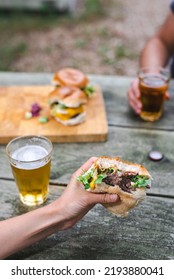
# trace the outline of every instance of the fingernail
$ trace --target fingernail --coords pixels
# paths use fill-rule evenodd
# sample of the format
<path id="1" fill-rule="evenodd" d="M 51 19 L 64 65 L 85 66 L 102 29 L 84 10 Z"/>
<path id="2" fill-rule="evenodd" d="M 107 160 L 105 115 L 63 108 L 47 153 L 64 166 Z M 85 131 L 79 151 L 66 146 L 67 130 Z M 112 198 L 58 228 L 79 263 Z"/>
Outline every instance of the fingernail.
<path id="1" fill-rule="evenodd" d="M 114 194 L 111 194 L 110 197 L 110 202 L 116 202 L 118 199 L 118 195 Z"/>

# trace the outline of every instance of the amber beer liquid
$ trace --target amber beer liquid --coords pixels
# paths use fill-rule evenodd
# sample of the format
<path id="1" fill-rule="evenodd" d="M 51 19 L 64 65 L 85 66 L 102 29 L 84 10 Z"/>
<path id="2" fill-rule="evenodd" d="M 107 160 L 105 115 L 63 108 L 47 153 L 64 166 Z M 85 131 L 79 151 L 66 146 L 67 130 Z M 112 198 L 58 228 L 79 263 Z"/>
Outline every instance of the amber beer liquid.
<path id="1" fill-rule="evenodd" d="M 164 75 L 160 73 L 144 73 L 139 76 L 139 87 L 141 95 L 140 97 L 142 104 L 142 111 L 140 115 L 142 119 L 146 120 L 147 121 L 152 121 L 152 122 L 157 120 L 161 117 L 163 110 L 163 105 L 165 97 L 165 94 L 168 89 L 169 76 L 164 76 Z"/>
<path id="2" fill-rule="evenodd" d="M 20 198 L 22 202 L 26 205 L 30 206 L 34 206 L 42 204 L 47 198 L 49 190 L 49 182 L 51 161 L 50 152 L 45 145 L 38 144 L 41 142 L 36 142 L 36 145 L 33 140 L 29 143 L 21 147 L 19 145 L 10 151 L 10 162 L 12 170 L 13 175 L 18 188 Z M 13 145 L 11 145 L 8 149 Z"/>
<path id="3" fill-rule="evenodd" d="M 31 145 L 24 147 L 20 148 L 13 153 L 11 157 L 15 157 L 19 161 L 23 159 L 25 154 L 25 156 L 27 162 L 27 153 L 30 160 L 29 162 L 24 164 L 20 163 L 15 166 L 11 165 L 12 170 L 14 178 L 18 187 L 21 200 L 24 204 L 33 205 L 37 205 L 42 203 L 46 200 L 48 193 L 49 180 L 50 168 L 50 160 L 46 163 L 43 161 L 36 161 L 39 159 L 46 156 L 48 153 L 44 148 L 37 146 Z M 31 159 L 32 161 L 37 160 L 31 163 Z M 39 152 L 39 157 L 37 156 Z"/>

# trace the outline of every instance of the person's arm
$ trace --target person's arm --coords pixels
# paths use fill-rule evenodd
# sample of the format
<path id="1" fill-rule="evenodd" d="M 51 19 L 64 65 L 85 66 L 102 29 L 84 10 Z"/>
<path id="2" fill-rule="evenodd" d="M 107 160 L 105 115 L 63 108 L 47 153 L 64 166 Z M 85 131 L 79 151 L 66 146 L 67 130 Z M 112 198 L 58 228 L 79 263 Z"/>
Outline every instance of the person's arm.
<path id="1" fill-rule="evenodd" d="M 167 48 L 167 46 L 159 35 L 156 35 L 150 39 L 147 43 L 140 56 L 140 67 L 152 67 L 154 66 L 165 67 L 167 64 L 171 55 Z"/>
<path id="2" fill-rule="evenodd" d="M 170 12 L 162 26 L 161 26 L 157 32 L 152 38 L 148 40 L 143 49 L 140 56 L 140 67 L 146 67 L 157 66 L 164 67 L 168 64 L 169 60 L 174 53 L 174 13 Z M 133 109 L 137 114 L 140 114 L 142 106 L 140 100 L 140 94 L 138 84 L 138 80 L 136 77 L 136 79 L 132 81 L 131 85 L 128 91 L 128 99 L 129 103 Z M 168 92 L 165 97 L 168 98 Z"/>
<path id="3" fill-rule="evenodd" d="M 16 217 L 5 220 L 0 222 L 0 259 L 6 258 L 8 256 L 58 231 L 64 230 L 70 228 L 77 222 L 97 203 L 114 203 L 119 200 L 118 196 L 114 194 L 96 194 L 85 191 L 82 185 L 76 179 L 80 174 L 89 168 L 96 158 L 91 158 L 81 167 L 74 173 L 67 187 L 59 199 L 48 205 L 38 209 Z"/>
<path id="4" fill-rule="evenodd" d="M 140 67 L 144 67 L 155 66 L 165 67 L 168 64 L 169 60 L 174 53 L 174 13 L 170 12 L 167 17 L 163 24 L 159 29 L 155 35 L 147 42 L 140 56 Z"/>

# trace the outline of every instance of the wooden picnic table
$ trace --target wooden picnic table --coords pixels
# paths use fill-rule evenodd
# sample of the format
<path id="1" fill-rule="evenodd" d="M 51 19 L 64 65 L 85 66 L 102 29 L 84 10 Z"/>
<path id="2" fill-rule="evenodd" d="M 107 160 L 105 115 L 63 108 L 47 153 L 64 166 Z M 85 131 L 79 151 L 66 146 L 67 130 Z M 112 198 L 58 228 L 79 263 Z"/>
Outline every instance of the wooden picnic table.
<path id="1" fill-rule="evenodd" d="M 148 192 L 146 200 L 136 208 L 132 210 L 127 218 L 117 218 L 100 205 L 96 205 L 79 223 L 72 228 L 66 231 L 57 233 L 13 255 L 9 259 L 65 259 L 69 260 L 76 259 L 94 259 L 98 260 L 107 259 L 128 259 L 132 260 L 139 259 L 174 259 L 174 148 L 174 84 L 171 80 L 170 87 L 171 99 L 165 103 L 165 112 L 163 117 L 159 121 L 152 123 L 144 122 L 132 112 L 128 105 L 126 94 L 132 78 L 126 77 L 89 75 L 91 83 L 99 84 L 102 88 L 105 102 L 109 131 L 108 140 L 102 143 L 60 143 L 54 144 L 50 184 L 50 193 L 47 203 L 49 203 L 57 198 L 62 193 L 68 182 L 72 173 L 90 157 L 103 155 L 114 156 L 119 156 L 125 160 L 132 161 L 142 164 L 149 170 L 153 178 L 152 187 Z M 30 211 L 30 209 L 22 205 L 19 200 L 17 191 L 5 152 L 5 145 L 0 145 L 0 219 L 2 220 Z M 50 84 L 52 73 L 7 73 L 0 72 L 0 85 L 42 85 Z M 148 157 L 148 153 L 155 149 L 159 150 L 163 153 L 164 157 L 160 162 L 152 162 Z"/>

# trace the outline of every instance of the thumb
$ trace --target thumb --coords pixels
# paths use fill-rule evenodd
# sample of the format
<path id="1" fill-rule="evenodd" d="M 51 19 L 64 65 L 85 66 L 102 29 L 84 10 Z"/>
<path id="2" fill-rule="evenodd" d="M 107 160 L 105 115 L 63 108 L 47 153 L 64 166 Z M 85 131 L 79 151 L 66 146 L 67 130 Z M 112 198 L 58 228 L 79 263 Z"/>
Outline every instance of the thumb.
<path id="1" fill-rule="evenodd" d="M 97 203 L 103 203 L 101 204 L 108 203 L 115 203 L 119 201 L 119 196 L 116 194 L 107 194 L 109 193 L 102 194 L 92 194 L 91 192 L 92 199 L 90 200 L 94 201 L 92 202 L 96 204 Z"/>

